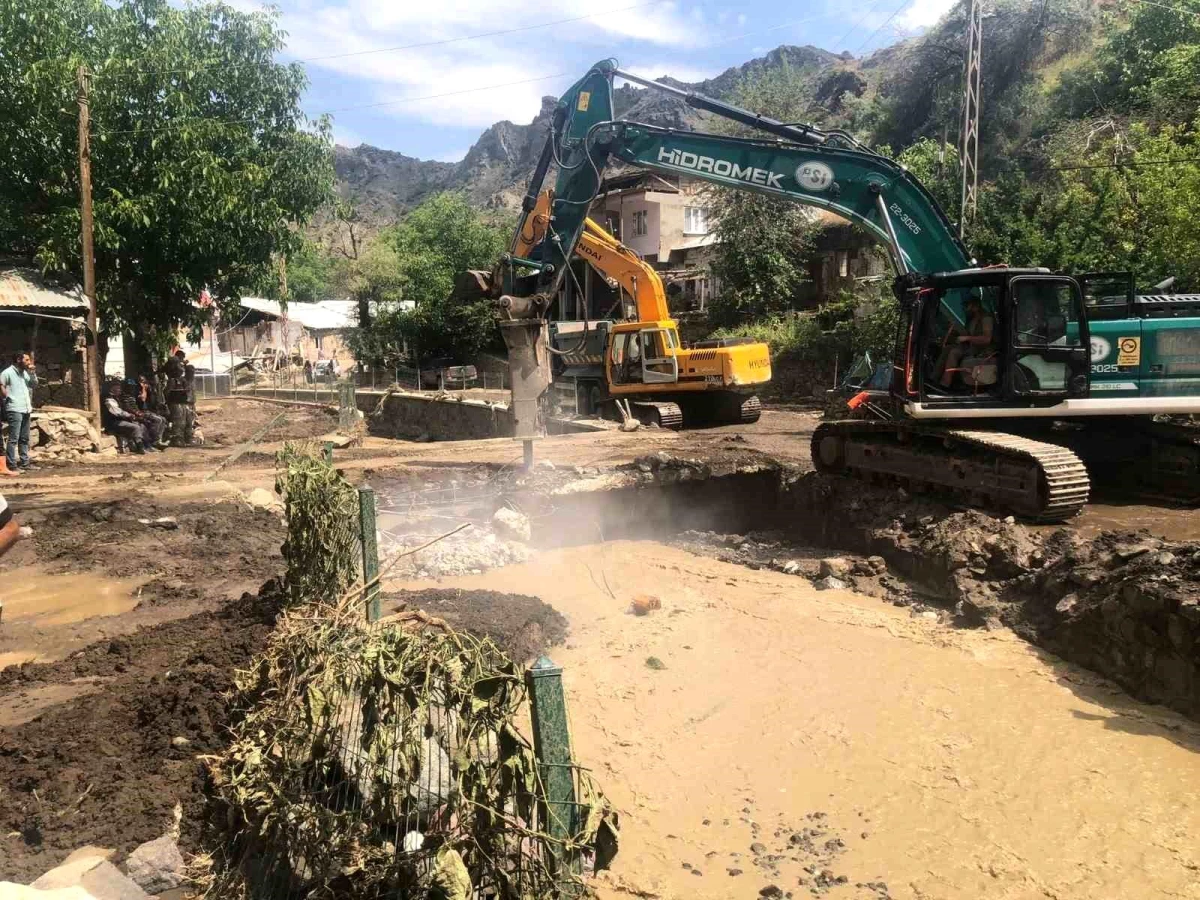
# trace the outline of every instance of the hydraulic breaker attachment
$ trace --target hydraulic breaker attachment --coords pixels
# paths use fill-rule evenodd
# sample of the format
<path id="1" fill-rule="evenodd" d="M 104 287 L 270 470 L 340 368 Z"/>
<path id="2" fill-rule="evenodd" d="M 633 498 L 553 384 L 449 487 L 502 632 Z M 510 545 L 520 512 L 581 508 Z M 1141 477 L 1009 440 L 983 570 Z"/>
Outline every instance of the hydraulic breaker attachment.
<path id="1" fill-rule="evenodd" d="M 511 377 L 511 410 L 514 421 L 514 437 L 519 440 L 529 441 L 543 435 L 544 425 L 540 414 L 542 396 L 548 389 L 551 379 L 547 325 L 544 315 L 551 299 L 542 293 L 527 297 L 503 296 L 493 301 L 502 335 L 506 345 Z"/>

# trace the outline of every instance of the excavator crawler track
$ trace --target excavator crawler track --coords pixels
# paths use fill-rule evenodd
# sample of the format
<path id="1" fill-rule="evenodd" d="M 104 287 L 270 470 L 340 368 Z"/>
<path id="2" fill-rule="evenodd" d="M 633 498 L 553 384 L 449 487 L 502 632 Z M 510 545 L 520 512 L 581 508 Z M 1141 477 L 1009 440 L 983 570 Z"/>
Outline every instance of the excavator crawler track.
<path id="1" fill-rule="evenodd" d="M 818 471 L 829 474 L 843 474 L 868 480 L 879 479 L 895 481 L 911 489 L 950 493 L 973 506 L 1010 512 L 1035 521 L 1058 522 L 1076 515 L 1088 501 L 1090 484 L 1086 468 L 1073 451 L 1060 446 L 1000 432 L 961 430 L 915 426 L 901 422 L 838 421 L 820 424 L 812 437 L 812 458 Z"/>
<path id="2" fill-rule="evenodd" d="M 744 399 L 740 405 L 740 422 L 743 424 L 750 424 L 758 421 L 761 415 L 762 408 L 761 403 L 757 395 L 753 395 Z"/>
<path id="3" fill-rule="evenodd" d="M 680 406 L 674 402 L 651 401 L 635 401 L 630 403 L 631 410 L 635 418 L 644 425 L 657 425 L 662 428 L 677 430 L 683 427 L 683 412 Z"/>

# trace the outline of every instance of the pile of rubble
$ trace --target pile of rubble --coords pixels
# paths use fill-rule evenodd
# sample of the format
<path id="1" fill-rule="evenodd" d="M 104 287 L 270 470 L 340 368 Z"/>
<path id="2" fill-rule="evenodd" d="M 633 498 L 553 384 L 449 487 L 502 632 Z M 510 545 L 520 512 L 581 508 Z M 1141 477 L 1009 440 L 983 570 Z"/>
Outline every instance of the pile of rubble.
<path id="1" fill-rule="evenodd" d="M 31 418 L 30 443 L 40 459 L 59 459 L 69 461 L 78 461 L 93 453 L 106 456 L 117 455 L 116 442 L 111 436 L 102 434 L 95 428 L 87 414 L 80 410 L 61 407 L 44 407 L 34 411 Z"/>

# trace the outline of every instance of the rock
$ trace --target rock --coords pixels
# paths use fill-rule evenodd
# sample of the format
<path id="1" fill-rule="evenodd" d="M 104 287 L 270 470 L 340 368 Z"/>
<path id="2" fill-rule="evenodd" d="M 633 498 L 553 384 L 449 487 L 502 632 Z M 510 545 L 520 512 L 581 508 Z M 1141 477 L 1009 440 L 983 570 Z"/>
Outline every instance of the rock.
<path id="1" fill-rule="evenodd" d="M 268 509 L 274 508 L 281 505 L 281 501 L 274 493 L 262 488 L 255 488 L 245 495 L 246 502 L 255 508 Z"/>
<path id="2" fill-rule="evenodd" d="M 1065 596 L 1057 603 L 1055 608 L 1056 612 L 1065 615 L 1069 615 L 1079 603 L 1079 598 L 1077 594 L 1072 593 Z"/>
<path id="3" fill-rule="evenodd" d="M 646 667 L 655 670 L 665 670 L 667 667 L 660 659 L 654 656 L 651 656 L 646 659 L 645 663 Z"/>
<path id="4" fill-rule="evenodd" d="M 52 891 L 58 889 L 73 889 L 81 892 L 77 894 L 64 893 L 57 896 L 64 899 L 73 896 L 98 900 L 146 900 L 150 895 L 108 861 L 99 857 L 91 857 L 64 864 L 40 877 L 30 886 L 40 891 Z"/>
<path id="5" fill-rule="evenodd" d="M 1156 558 L 1157 563 L 1162 566 L 1169 566 L 1173 564 L 1176 558 L 1174 554 L 1168 551 L 1165 551 L 1158 554 Z"/>
<path id="6" fill-rule="evenodd" d="M 800 572 L 801 566 L 798 560 L 790 560 L 782 565 L 782 571 L 787 574 L 794 575 Z"/>
<path id="7" fill-rule="evenodd" d="M 165 530 L 174 530 L 178 528 L 178 522 L 176 518 L 172 517 L 160 517 L 147 523 L 153 527 Z"/>
<path id="8" fill-rule="evenodd" d="M 631 609 L 635 616 L 642 616 L 648 615 L 651 611 L 661 609 L 661 602 L 658 597 L 651 595 L 639 595 L 634 597 L 631 605 Z"/>
<path id="9" fill-rule="evenodd" d="M 492 524 L 495 531 L 503 537 L 527 543 L 531 538 L 531 526 L 528 518 L 515 510 L 508 507 L 501 507 L 492 515 Z"/>
<path id="10" fill-rule="evenodd" d="M 766 900 L 776 900 L 783 897 L 783 892 L 778 886 L 771 884 L 760 889 L 759 894 L 760 897 L 766 898 Z"/>
<path id="11" fill-rule="evenodd" d="M 847 559 L 840 557 L 831 557 L 820 560 L 819 575 L 823 577 L 831 576 L 837 578 L 843 578 L 849 575 L 853 564 Z"/>
<path id="12" fill-rule="evenodd" d="M 750 851 L 756 855 L 761 855 L 765 853 L 767 849 L 765 845 L 759 842 L 751 843 Z"/>
<path id="13" fill-rule="evenodd" d="M 174 839 L 166 834 L 156 839 L 138 846 L 125 861 L 125 870 L 129 877 L 148 894 L 155 895 L 179 886 L 183 882 L 184 860 Z"/>
<path id="14" fill-rule="evenodd" d="M 171 746 L 178 749 L 185 749 L 191 746 L 191 742 L 188 738 L 181 736 L 176 736 L 171 739 Z"/>
<path id="15" fill-rule="evenodd" d="M 814 587 L 819 590 L 829 590 L 831 589 L 838 590 L 847 588 L 847 584 L 839 578 L 832 576 L 827 576 L 814 581 Z"/>
<path id="16" fill-rule="evenodd" d="M 881 574 L 887 571 L 887 561 L 881 556 L 869 556 L 866 561 L 867 565 L 877 574 Z"/>
<path id="17" fill-rule="evenodd" d="M 744 872 L 739 868 L 730 868 L 726 870 L 730 877 L 735 877 L 740 876 Z"/>

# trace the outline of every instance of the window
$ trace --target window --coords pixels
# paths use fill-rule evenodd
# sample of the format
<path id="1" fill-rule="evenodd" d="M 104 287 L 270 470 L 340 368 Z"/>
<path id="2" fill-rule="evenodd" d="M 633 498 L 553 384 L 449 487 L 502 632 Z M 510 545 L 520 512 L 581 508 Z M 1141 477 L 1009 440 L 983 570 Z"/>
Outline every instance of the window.
<path id="1" fill-rule="evenodd" d="M 633 213 L 633 232 L 635 236 L 644 236 L 648 234 L 648 211 L 642 210 Z"/>
<path id="2" fill-rule="evenodd" d="M 684 234 L 703 235 L 708 233 L 709 229 L 707 221 L 707 211 L 704 207 L 689 206 L 685 208 Z"/>

